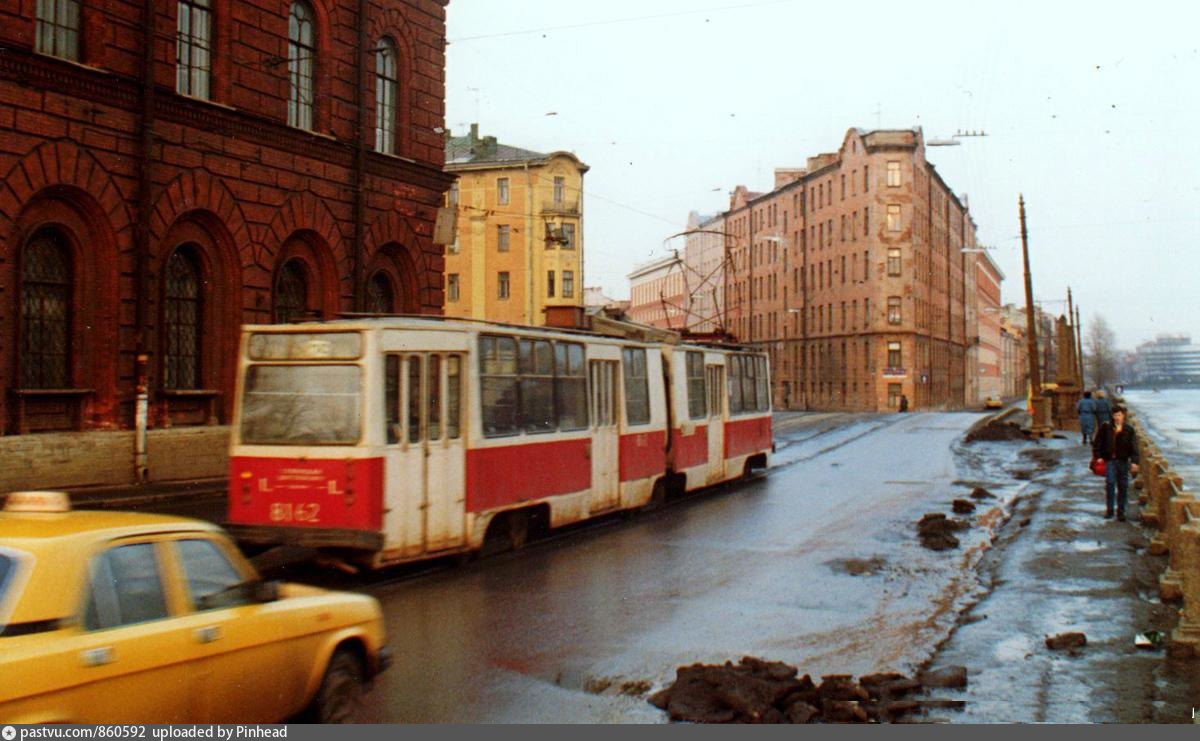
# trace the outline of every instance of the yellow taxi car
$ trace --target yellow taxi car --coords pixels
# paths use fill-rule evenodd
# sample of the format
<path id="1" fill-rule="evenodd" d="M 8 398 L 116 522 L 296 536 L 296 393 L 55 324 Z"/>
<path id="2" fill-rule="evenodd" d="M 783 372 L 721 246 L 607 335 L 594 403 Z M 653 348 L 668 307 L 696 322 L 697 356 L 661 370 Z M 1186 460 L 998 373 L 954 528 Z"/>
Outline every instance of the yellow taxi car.
<path id="1" fill-rule="evenodd" d="M 21 492 L 7 496 L 0 523 L 0 723 L 263 723 L 298 718 L 323 722 L 352 721 L 359 710 L 366 686 L 387 664 L 383 622 L 378 602 L 371 597 L 262 580 L 221 529 L 209 523 L 176 517 L 120 512 L 71 510 L 67 496 L 58 492 Z"/>
<path id="2" fill-rule="evenodd" d="M 1000 398 L 993 396 L 989 396 L 985 399 L 984 408 L 985 410 L 1000 409 L 1004 406 L 1003 402 Z"/>

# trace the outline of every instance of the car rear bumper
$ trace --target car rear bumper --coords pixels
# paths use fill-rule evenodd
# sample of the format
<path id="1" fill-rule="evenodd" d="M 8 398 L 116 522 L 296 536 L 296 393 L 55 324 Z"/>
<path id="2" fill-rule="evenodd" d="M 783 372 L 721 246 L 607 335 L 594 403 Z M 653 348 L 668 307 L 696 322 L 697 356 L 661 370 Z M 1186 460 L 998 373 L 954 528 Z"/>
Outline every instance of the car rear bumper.
<path id="1" fill-rule="evenodd" d="M 384 542 L 383 535 L 378 532 L 337 528 L 314 528 L 280 527 L 264 525 L 225 524 L 224 527 L 237 541 L 259 545 L 288 545 L 315 548 L 346 548 L 358 550 L 377 551 L 382 549 Z"/>

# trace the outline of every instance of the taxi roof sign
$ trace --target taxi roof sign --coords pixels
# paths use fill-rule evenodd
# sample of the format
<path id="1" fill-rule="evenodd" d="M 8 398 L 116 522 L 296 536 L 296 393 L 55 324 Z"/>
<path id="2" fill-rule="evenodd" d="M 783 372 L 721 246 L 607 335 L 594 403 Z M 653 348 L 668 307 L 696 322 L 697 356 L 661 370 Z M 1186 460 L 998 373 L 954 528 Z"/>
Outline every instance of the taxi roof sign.
<path id="1" fill-rule="evenodd" d="M 56 513 L 69 512 L 71 508 L 69 495 L 64 492 L 50 491 L 21 491 L 8 494 L 5 500 L 4 511 L 12 513 Z"/>

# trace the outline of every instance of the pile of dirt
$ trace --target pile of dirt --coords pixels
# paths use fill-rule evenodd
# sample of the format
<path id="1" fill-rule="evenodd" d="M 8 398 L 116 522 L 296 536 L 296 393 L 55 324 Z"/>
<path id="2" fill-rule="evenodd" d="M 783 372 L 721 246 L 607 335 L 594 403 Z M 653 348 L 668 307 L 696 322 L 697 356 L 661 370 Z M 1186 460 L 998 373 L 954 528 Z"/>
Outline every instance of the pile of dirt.
<path id="1" fill-rule="evenodd" d="M 1046 636 L 1045 641 L 1046 647 L 1052 650 L 1070 650 L 1083 647 L 1087 645 L 1086 634 L 1079 632 L 1066 632 L 1051 636 Z"/>
<path id="2" fill-rule="evenodd" d="M 969 431 L 965 438 L 966 443 L 981 441 L 1007 441 L 1024 440 L 1028 439 L 1028 433 L 1022 427 L 1020 423 L 1010 418 L 994 418 L 986 424 L 976 427 Z"/>
<path id="3" fill-rule="evenodd" d="M 834 571 L 852 576 L 874 576 L 887 566 L 887 561 L 881 557 L 876 556 L 867 559 L 851 558 L 831 561 L 826 564 Z"/>
<path id="4" fill-rule="evenodd" d="M 964 686 L 966 682 L 965 668 L 952 666 L 953 681 L 961 680 L 961 684 L 939 683 L 939 676 L 922 677 L 923 682 L 895 673 L 864 675 L 856 683 L 851 675 L 826 675 L 818 686 L 807 674 L 799 678 L 797 668 L 780 662 L 769 662 L 755 657 L 743 657 L 739 664 L 710 665 L 696 664 L 678 668 L 675 683 L 647 698 L 650 703 L 668 712 L 671 721 L 706 723 L 731 723 L 894 722 L 928 707 L 962 707 L 960 702 L 910 697 L 930 687 Z"/>
<path id="5" fill-rule="evenodd" d="M 1043 472 L 1052 470 L 1060 464 L 1061 460 L 1061 453 L 1059 450 L 1046 448 L 1036 448 L 1020 451 L 1019 457 L 1033 461 L 1037 467 L 1034 472 Z"/>
<path id="6" fill-rule="evenodd" d="M 963 520 L 947 518 L 944 513 L 928 513 L 917 522 L 918 535 L 921 541 L 922 546 L 931 550 L 940 551 L 959 547 L 959 540 L 950 533 L 969 528 L 970 524 Z"/>
<path id="7" fill-rule="evenodd" d="M 961 499 L 955 499 L 952 503 L 952 509 L 955 514 L 969 514 L 974 512 L 976 508 L 975 504 L 967 500 Z"/>
<path id="8" fill-rule="evenodd" d="M 975 487 L 970 494 L 970 498 L 977 500 L 993 499 L 996 497 L 986 489 L 982 487 Z"/>

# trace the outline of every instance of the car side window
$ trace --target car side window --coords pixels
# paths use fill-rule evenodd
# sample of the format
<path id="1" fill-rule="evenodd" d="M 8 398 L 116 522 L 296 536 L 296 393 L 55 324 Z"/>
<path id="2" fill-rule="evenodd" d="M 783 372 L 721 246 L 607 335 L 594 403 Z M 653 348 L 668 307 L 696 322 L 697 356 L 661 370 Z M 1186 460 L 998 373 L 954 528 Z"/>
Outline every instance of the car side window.
<path id="1" fill-rule="evenodd" d="M 134 624 L 167 617 L 168 613 L 158 560 L 154 543 L 139 543 L 115 547 L 100 555 L 92 564 L 90 594 L 85 613 L 85 629 L 98 630 Z"/>
<path id="2" fill-rule="evenodd" d="M 183 569 L 192 601 L 196 608 L 201 610 L 232 606 L 249 602 L 245 591 L 239 588 L 245 581 L 216 543 L 206 539 L 185 539 L 175 543 Z"/>

